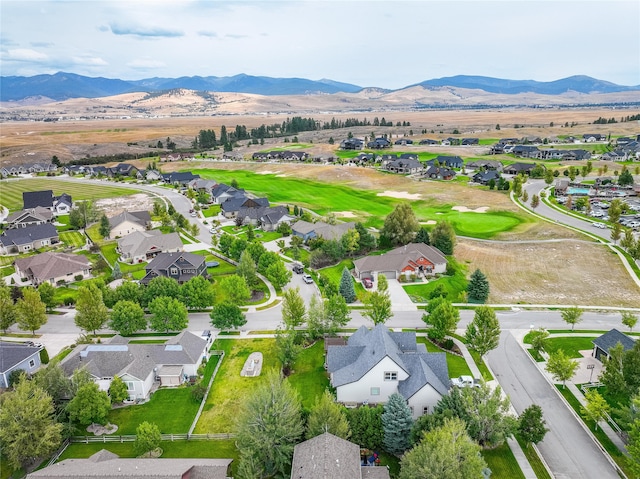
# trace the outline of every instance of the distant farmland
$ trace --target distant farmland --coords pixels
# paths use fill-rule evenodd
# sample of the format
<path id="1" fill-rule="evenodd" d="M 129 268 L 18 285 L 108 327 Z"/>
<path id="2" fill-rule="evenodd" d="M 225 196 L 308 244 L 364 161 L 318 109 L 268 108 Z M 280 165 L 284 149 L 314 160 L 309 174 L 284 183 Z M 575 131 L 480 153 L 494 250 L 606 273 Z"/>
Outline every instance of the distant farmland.
<path id="1" fill-rule="evenodd" d="M 106 185 L 103 183 L 90 184 L 52 179 L 37 178 L 35 179 L 11 180 L 0 182 L 0 204 L 6 207 L 11 211 L 20 210 L 23 205 L 22 193 L 26 191 L 53 190 L 54 195 L 58 196 L 63 193 L 70 194 L 74 200 L 100 199 L 131 195 L 136 193 L 136 190 L 115 187 Z"/>

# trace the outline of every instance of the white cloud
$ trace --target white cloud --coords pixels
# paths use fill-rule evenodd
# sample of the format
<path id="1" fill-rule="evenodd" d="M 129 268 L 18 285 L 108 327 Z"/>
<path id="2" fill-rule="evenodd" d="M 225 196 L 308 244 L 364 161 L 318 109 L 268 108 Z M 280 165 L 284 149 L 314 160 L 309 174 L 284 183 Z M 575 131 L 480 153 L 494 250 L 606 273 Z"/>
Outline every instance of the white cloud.
<path id="1" fill-rule="evenodd" d="M 101 66 L 105 66 L 109 64 L 106 61 L 99 57 L 94 57 L 86 55 L 84 56 L 75 56 L 71 59 L 74 64 L 92 67 Z"/>
<path id="2" fill-rule="evenodd" d="M 116 35 L 129 35 L 141 37 L 180 37 L 184 35 L 183 31 L 176 29 L 172 29 L 156 26 L 130 25 L 122 24 L 117 22 L 110 23 L 110 30 Z"/>
<path id="3" fill-rule="evenodd" d="M 49 57 L 45 54 L 32 49 L 20 48 L 16 49 L 10 49 L 5 52 L 2 52 L 2 60 L 6 61 L 23 62 L 43 63 L 48 61 Z"/>
<path id="4" fill-rule="evenodd" d="M 162 61 L 146 59 L 137 59 L 127 63 L 126 65 L 131 68 L 138 70 L 145 70 L 158 69 L 166 67 L 166 64 Z"/>

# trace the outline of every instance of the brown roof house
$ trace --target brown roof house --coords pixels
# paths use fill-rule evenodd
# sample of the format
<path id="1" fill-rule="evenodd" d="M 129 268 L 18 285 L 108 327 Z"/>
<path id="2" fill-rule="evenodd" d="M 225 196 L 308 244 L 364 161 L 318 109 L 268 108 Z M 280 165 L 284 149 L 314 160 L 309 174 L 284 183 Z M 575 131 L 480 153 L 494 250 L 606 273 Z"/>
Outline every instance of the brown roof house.
<path id="1" fill-rule="evenodd" d="M 72 282 L 77 280 L 89 278 L 91 275 L 91 264 L 85 256 L 72 254 L 62 253 L 45 252 L 30 257 L 17 259 L 15 262 L 16 273 L 22 278 L 26 278 L 34 285 L 38 285 L 44 282 L 48 282 L 53 285 Z"/>
<path id="2" fill-rule="evenodd" d="M 303 442 L 295 446 L 292 466 L 291 479 L 360 479 L 364 478 L 381 479 L 389 479 L 389 469 L 384 466 L 370 466 L 362 464 L 360 449 L 358 445 L 329 433 L 325 433 Z"/>
<path id="3" fill-rule="evenodd" d="M 71 376 L 76 369 L 85 368 L 102 390 L 108 391 L 113 377 L 118 376 L 126 383 L 129 393 L 129 400 L 134 401 L 148 398 L 152 386 L 178 386 L 197 374 L 197 369 L 208 357 L 209 341 L 188 331 L 184 331 L 163 344 L 129 344 L 129 339 L 115 335 L 108 343 L 80 345 L 61 362 L 61 366 L 67 375 Z"/>
<path id="4" fill-rule="evenodd" d="M 171 459 L 165 458 L 121 458 L 112 452 L 102 449 L 86 459 L 66 459 L 37 471 L 28 474 L 26 478 L 44 478 L 51 479 L 86 478 L 105 479 L 109 478 L 138 479 L 224 479 L 231 477 L 230 465 L 233 459 L 175 458 Z"/>
<path id="5" fill-rule="evenodd" d="M 378 256 L 367 256 L 354 261 L 354 274 L 358 279 L 371 278 L 378 274 L 382 274 L 388 278 L 397 279 L 401 274 L 409 275 L 414 274 L 427 276 L 446 272 L 447 261 L 444 255 L 435 247 L 421 243 L 412 243 L 400 247 Z"/>

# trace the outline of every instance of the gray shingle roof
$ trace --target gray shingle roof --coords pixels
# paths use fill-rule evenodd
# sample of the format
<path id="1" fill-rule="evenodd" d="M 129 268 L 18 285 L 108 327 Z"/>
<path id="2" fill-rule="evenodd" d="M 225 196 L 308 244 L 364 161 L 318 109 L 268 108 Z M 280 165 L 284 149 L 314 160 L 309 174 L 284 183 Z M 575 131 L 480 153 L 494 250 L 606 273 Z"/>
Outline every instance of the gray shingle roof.
<path id="1" fill-rule="evenodd" d="M 357 479 L 361 478 L 360 451 L 359 446 L 329 433 L 324 433 L 295 446 L 292 466 L 291 479 Z"/>
<path id="2" fill-rule="evenodd" d="M 31 225 L 26 227 L 6 230 L 0 237 L 0 242 L 6 247 L 13 245 L 22 245 L 29 244 L 35 241 L 45 239 L 54 238 L 58 238 L 58 233 L 55 227 L 50 222 L 38 225 Z"/>
<path id="3" fill-rule="evenodd" d="M 130 221 L 144 226 L 152 220 L 148 211 L 125 211 L 109 219 L 109 225 L 113 228 L 122 223 L 126 221 Z"/>
<path id="4" fill-rule="evenodd" d="M 27 191 L 23 192 L 23 208 L 25 209 L 34 208 L 38 206 L 49 208 L 53 208 L 53 202 L 54 196 L 52 190 L 44 190 L 40 191 Z"/>
<path id="5" fill-rule="evenodd" d="M 198 458 L 168 459 L 164 458 L 158 459 L 145 458 L 141 459 L 123 459 L 102 449 L 87 459 L 68 459 L 29 474 L 27 478 L 47 478 L 51 479 L 82 478 L 105 479 L 119 478 L 134 479 L 182 479 L 186 477 L 193 479 L 227 479 L 227 471 L 233 459 L 204 459 Z"/>
<path id="6" fill-rule="evenodd" d="M 32 346 L 11 342 L 0 341 L 0 373 L 4 373 L 22 362 L 28 358 L 37 354 L 40 349 Z"/>
<path id="7" fill-rule="evenodd" d="M 625 334 L 614 328 L 609 331 L 601 336 L 593 340 L 593 344 L 601 349 L 606 352 L 609 353 L 610 348 L 614 347 L 619 341 L 622 344 L 625 351 L 633 348 L 635 344 L 635 340 Z"/>
<path id="8" fill-rule="evenodd" d="M 118 247 L 123 254 L 127 254 L 131 256 L 138 256 L 144 254 L 155 247 L 157 251 L 165 251 L 169 249 L 182 249 L 183 244 L 178 233 L 173 233 L 163 234 L 158 230 L 151 230 L 149 231 L 136 231 L 118 240 Z"/>

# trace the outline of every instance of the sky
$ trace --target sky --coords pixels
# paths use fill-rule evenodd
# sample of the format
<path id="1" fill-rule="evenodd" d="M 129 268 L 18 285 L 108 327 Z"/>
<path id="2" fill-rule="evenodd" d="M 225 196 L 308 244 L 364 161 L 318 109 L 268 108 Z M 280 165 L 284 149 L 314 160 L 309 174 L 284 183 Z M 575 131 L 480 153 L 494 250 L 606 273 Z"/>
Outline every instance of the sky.
<path id="1" fill-rule="evenodd" d="M 229 0 L 0 0 L 0 71 L 3 76 L 50 74 L 61 71 L 90 76 L 136 80 L 153 77 L 210 76 L 224 77 L 239 74 L 285 78 L 329 79 L 369 87 L 397 89 L 426 80 L 457 75 L 478 75 L 517 80 L 551 81 L 574 75 L 585 75 L 623 85 L 640 85 L 640 0 L 536 0 L 469 1 L 330 0 L 259 1 Z"/>

